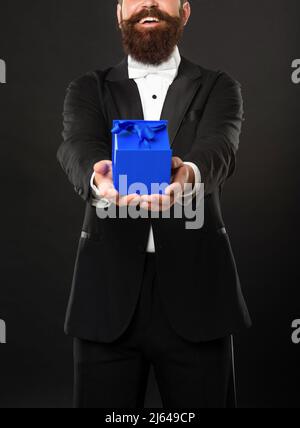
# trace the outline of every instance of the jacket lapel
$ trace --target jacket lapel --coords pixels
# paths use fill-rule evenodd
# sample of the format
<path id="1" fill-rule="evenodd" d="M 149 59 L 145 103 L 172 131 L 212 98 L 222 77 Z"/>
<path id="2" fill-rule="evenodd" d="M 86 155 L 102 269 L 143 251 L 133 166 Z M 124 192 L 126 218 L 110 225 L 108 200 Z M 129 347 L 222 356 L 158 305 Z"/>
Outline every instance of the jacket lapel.
<path id="1" fill-rule="evenodd" d="M 161 120 L 168 120 L 168 125 L 170 144 L 172 146 L 182 122 L 189 107 L 200 88 L 202 83 L 201 76 L 202 74 L 199 66 L 189 61 L 185 57 L 181 56 L 181 60 L 177 75 L 169 88 L 162 111 Z M 110 69 L 106 76 L 107 83 L 113 108 L 114 119 L 131 120 L 144 120 L 143 110 L 138 88 L 134 80 L 129 78 L 128 73 L 128 57 L 125 57 L 117 66 Z"/>
<path id="2" fill-rule="evenodd" d="M 177 76 L 170 86 L 166 97 L 161 116 L 161 119 L 168 120 L 169 122 L 168 128 L 169 132 L 170 145 L 172 146 L 179 130 L 182 122 L 189 108 L 201 85 L 201 72 L 199 67 L 182 57 Z"/>

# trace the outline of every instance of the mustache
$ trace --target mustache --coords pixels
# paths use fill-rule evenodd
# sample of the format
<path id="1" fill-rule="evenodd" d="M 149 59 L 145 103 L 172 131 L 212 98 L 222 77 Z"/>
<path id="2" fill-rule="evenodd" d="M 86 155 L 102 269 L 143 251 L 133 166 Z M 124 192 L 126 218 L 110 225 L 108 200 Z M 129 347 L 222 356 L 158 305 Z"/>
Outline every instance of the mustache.
<path id="1" fill-rule="evenodd" d="M 128 19 L 127 20 L 123 20 L 122 23 L 125 23 L 129 25 L 134 25 L 140 21 L 142 19 L 150 17 L 159 19 L 159 20 L 173 23 L 175 19 L 176 20 L 180 19 L 180 17 L 174 17 L 156 8 L 151 8 L 153 9 L 148 9 L 142 10 Z"/>

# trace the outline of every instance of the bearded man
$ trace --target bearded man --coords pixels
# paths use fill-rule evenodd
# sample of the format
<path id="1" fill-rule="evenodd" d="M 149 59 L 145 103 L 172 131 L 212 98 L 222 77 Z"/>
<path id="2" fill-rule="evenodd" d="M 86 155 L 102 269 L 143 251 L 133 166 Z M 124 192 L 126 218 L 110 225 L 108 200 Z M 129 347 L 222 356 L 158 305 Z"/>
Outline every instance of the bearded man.
<path id="1" fill-rule="evenodd" d="M 221 213 L 220 196 L 225 182 L 234 172 L 243 116 L 243 103 L 240 84 L 225 72 L 209 70 L 190 61 L 180 54 L 178 45 L 191 14 L 190 2 L 182 0 L 118 0 L 117 19 L 126 55 L 118 65 L 88 73 L 70 83 L 65 100 L 63 140 L 57 154 L 58 160 L 77 193 L 85 202 L 86 208 L 78 250 L 65 326 L 65 331 L 74 338 L 75 385 L 74 390 L 74 406 L 78 408 L 143 408 L 149 371 L 153 367 L 164 407 L 191 408 L 223 408 L 236 406 L 235 398 L 232 337 L 236 332 L 251 325 L 250 317 L 245 303 L 230 241 Z M 169 141 L 173 151 L 172 180 L 163 195 L 119 194 L 113 185 L 112 174 L 111 131 L 113 120 L 161 120 L 168 120 Z M 203 183 L 204 222 L 201 228 L 186 228 L 186 215 L 175 216 L 175 205 L 189 203 L 194 206 Z M 132 204 L 144 212 L 160 214 L 156 216 L 124 217 L 119 213 Z M 99 215 L 100 210 L 107 210 L 115 206 L 117 215 L 113 218 Z M 162 215 L 167 209 L 170 213 L 169 218 Z"/>

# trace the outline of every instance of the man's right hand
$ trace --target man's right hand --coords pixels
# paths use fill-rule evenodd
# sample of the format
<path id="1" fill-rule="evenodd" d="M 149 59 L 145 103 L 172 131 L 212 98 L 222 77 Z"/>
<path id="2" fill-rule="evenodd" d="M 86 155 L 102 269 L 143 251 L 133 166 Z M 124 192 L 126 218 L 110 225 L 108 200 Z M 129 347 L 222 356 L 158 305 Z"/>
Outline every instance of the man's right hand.
<path id="1" fill-rule="evenodd" d="M 123 196 L 121 196 L 115 188 L 113 183 L 112 174 L 112 161 L 106 160 L 98 162 L 94 166 L 94 170 L 95 174 L 94 181 L 100 192 L 100 195 L 115 204 L 119 206 L 136 205 L 140 203 L 140 197 L 138 194 L 134 194 Z"/>

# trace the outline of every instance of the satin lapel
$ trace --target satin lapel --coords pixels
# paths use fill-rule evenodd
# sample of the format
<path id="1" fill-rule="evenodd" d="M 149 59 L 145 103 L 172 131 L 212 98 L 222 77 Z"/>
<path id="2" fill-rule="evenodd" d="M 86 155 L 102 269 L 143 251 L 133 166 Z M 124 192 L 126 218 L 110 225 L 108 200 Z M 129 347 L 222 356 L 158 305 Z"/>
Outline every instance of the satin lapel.
<path id="1" fill-rule="evenodd" d="M 169 88 L 164 105 L 161 116 L 161 120 L 168 120 L 169 125 L 168 125 L 170 144 L 172 146 L 179 129 L 187 111 L 191 103 L 199 89 L 201 85 L 201 79 L 197 79 L 193 80 L 187 77 L 183 77 L 175 80 Z"/>
<path id="2" fill-rule="evenodd" d="M 161 115 L 161 120 L 168 120 L 169 124 L 168 128 L 169 130 L 170 145 L 172 146 L 185 115 L 190 105 L 201 86 L 201 71 L 199 66 L 191 62 L 182 56 L 177 75 L 173 82 L 170 86 L 165 100 Z M 138 88 L 134 80 L 128 78 L 128 66 L 127 57 L 125 57 L 120 64 L 115 67 L 111 68 L 106 77 L 111 98 L 114 105 L 114 110 L 116 115 L 115 119 L 144 120 L 143 110 Z"/>
<path id="3" fill-rule="evenodd" d="M 116 117 L 113 119 L 128 120 L 143 120 L 144 118 L 143 110 L 140 97 L 138 88 L 134 80 L 130 79 L 118 81 L 110 82 L 108 83 L 111 96 L 113 100 L 116 113 Z"/>
<path id="4" fill-rule="evenodd" d="M 116 66 L 110 69 L 110 70 L 106 77 L 107 85 L 113 105 L 114 116 L 113 119 L 128 120 L 144 120 L 144 115 L 138 88 L 134 80 L 129 78 L 128 69 L 128 57 L 124 57 L 124 59 Z"/>

